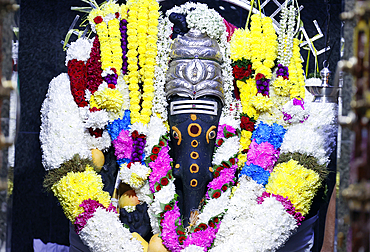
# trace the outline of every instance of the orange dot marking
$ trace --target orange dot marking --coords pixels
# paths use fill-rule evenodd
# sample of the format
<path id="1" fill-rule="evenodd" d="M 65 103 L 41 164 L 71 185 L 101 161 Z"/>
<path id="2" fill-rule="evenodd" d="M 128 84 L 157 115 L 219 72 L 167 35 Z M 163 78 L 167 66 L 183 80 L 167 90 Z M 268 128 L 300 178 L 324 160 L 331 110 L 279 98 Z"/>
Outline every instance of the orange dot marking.
<path id="1" fill-rule="evenodd" d="M 190 167 L 190 172 L 193 173 L 198 173 L 199 171 L 199 166 L 196 164 L 192 164 Z"/>
<path id="2" fill-rule="evenodd" d="M 190 184 L 192 187 L 196 187 L 198 183 L 196 179 L 192 179 L 190 182 Z"/>

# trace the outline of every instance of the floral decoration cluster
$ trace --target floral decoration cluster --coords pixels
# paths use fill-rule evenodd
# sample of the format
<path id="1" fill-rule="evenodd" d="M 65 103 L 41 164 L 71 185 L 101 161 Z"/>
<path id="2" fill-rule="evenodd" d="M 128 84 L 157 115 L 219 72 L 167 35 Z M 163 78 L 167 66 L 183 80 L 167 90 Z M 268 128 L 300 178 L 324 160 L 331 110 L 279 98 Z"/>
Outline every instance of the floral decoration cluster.
<path id="1" fill-rule="evenodd" d="M 43 164 L 47 170 L 57 168 L 77 154 L 84 158 L 91 158 L 91 149 L 107 150 L 112 143 L 120 167 L 117 182 L 122 182 L 134 189 L 139 201 L 147 203 L 153 234 L 160 234 L 164 246 L 171 251 L 274 251 L 283 245 L 304 219 L 321 184 L 319 173 L 310 167 L 305 167 L 293 157 L 281 163 L 278 156 L 290 153 L 313 156 L 320 166 L 328 164 L 328 154 L 333 150 L 334 118 L 333 107 L 310 103 L 310 94 L 305 95 L 304 78 L 299 49 L 299 40 L 294 38 L 296 11 L 294 7 L 284 7 L 281 20 L 281 29 L 275 33 L 271 19 L 258 14 L 252 15 L 250 29 L 230 29 L 219 14 L 204 4 L 190 2 L 179 7 L 175 6 L 164 15 L 159 13 L 159 4 L 153 0 L 130 0 L 120 6 L 115 0 L 110 0 L 100 5 L 90 2 L 94 7 L 87 17 L 92 30 L 98 35 L 91 39 L 81 38 L 71 44 L 67 52 L 66 62 L 69 74 L 62 74 L 51 81 L 48 93 L 41 110 L 42 122 L 40 137 L 43 153 Z M 167 17 L 174 12 L 187 15 L 188 28 L 197 28 L 218 41 L 223 59 L 222 70 L 226 103 L 218 126 L 211 171 L 213 175 L 199 209 L 195 211 L 189 227 L 184 228 L 178 204 L 170 154 L 167 119 L 167 103 L 164 93 L 165 77 L 168 66 L 171 43 L 172 25 Z M 102 190 L 103 186 L 101 177 L 87 165 L 84 172 L 69 172 L 52 186 L 52 190 L 59 200 L 67 217 L 71 220 L 84 243 L 93 251 L 143 251 L 142 246 L 120 222 L 116 207 L 111 202 L 110 195 Z M 240 103 L 232 97 L 234 80 L 239 93 Z M 227 116 L 234 105 L 237 116 Z M 137 210 L 132 206 L 124 208 L 129 212 Z"/>

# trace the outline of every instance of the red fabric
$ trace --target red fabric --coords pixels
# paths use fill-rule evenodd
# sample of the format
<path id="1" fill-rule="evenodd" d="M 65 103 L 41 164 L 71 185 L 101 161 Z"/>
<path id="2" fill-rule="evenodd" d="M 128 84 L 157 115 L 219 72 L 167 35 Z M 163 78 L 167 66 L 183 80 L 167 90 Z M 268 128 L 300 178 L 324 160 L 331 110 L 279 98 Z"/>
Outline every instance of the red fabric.
<path id="1" fill-rule="evenodd" d="M 224 21 L 223 19 L 225 26 L 226 24 L 226 29 L 228 33 L 227 40 L 229 42 L 235 30 L 236 29 L 238 28 L 234 25 L 230 23 L 224 19 Z"/>

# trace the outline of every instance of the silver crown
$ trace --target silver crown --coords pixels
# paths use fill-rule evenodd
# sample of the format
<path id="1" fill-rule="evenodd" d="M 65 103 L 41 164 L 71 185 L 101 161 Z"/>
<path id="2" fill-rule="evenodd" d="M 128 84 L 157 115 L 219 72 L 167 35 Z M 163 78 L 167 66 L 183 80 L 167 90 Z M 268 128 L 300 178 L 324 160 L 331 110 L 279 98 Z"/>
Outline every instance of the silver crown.
<path id="1" fill-rule="evenodd" d="M 202 96 L 210 95 L 219 97 L 224 104 L 224 95 L 222 75 L 221 71 L 222 57 L 217 41 L 208 37 L 205 33 L 201 33 L 199 30 L 191 29 L 188 33 L 175 39 L 172 45 L 170 54 L 171 60 L 166 76 L 165 94 L 167 98 L 173 95 L 187 96 L 196 99 Z"/>

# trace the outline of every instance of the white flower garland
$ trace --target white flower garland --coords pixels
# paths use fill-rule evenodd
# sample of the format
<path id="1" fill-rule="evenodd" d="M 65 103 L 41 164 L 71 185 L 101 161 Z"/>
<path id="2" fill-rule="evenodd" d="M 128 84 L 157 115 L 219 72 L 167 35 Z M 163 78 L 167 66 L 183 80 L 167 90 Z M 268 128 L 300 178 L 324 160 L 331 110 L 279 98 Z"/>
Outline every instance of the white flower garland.
<path id="1" fill-rule="evenodd" d="M 292 56 L 293 40 L 294 33 L 295 17 L 296 8 L 292 5 L 288 8 L 284 5 L 283 10 L 282 8 L 281 15 L 280 28 L 278 32 L 278 63 L 283 65 L 284 66 L 289 66 L 290 60 Z"/>
<path id="2" fill-rule="evenodd" d="M 283 244 L 297 227 L 296 221 L 293 216 L 287 213 L 281 203 L 274 198 L 266 198 L 262 204 L 257 204 L 257 197 L 261 196 L 264 191 L 263 186 L 258 184 L 254 181 L 246 176 L 242 176 L 239 180 L 239 185 L 230 201 L 227 208 L 228 210 L 225 215 L 221 224 L 220 229 L 216 236 L 214 247 L 209 251 L 216 252 L 247 251 L 274 251 Z"/>
<path id="3" fill-rule="evenodd" d="M 168 63 L 169 59 L 170 49 L 172 41 L 170 38 L 172 32 L 172 28 L 173 24 L 168 20 L 168 17 L 164 17 L 161 15 L 159 19 L 158 30 L 157 51 L 155 71 L 154 86 L 155 89 L 153 101 L 153 106 L 152 110 L 154 115 L 156 113 L 160 115 L 163 121 L 167 121 L 167 108 L 168 104 L 166 100 L 164 89 L 166 81 L 165 78 L 168 67 Z"/>
<path id="4" fill-rule="evenodd" d="M 80 232 L 80 237 L 84 244 L 88 246 L 91 252 L 115 251 L 130 252 L 143 252 L 143 247 L 139 241 L 133 237 L 129 230 L 129 229 L 123 227 L 120 221 L 119 221 L 117 213 L 108 211 L 105 209 L 99 207 L 94 214 L 94 216 L 88 219 L 87 223 L 84 227 Z M 97 237 L 99 237 L 99 242 L 97 242 Z"/>
<path id="5" fill-rule="evenodd" d="M 197 219 L 196 225 L 198 225 L 201 223 L 208 223 L 209 220 L 213 217 L 226 212 L 229 200 L 231 193 L 231 189 L 228 188 L 219 198 L 215 198 L 208 200 L 202 211 L 198 216 L 198 221 Z"/>
<path id="6" fill-rule="evenodd" d="M 69 61 L 74 59 L 83 61 L 86 63 L 89 58 L 90 58 L 90 54 L 93 44 L 93 40 L 92 40 L 85 38 L 80 38 L 73 42 L 71 43 L 66 52 L 66 58 L 65 63 L 66 67 Z"/>
<path id="7" fill-rule="evenodd" d="M 222 161 L 227 160 L 231 157 L 238 153 L 239 149 L 239 142 L 240 138 L 238 136 L 234 136 L 234 137 L 227 138 L 219 148 L 217 148 L 214 154 L 212 162 L 213 165 L 220 165 Z"/>
<path id="8" fill-rule="evenodd" d="M 49 89 L 41 108 L 41 120 L 40 141 L 43 154 L 42 157 L 42 162 L 46 170 L 59 168 L 62 163 L 72 158 L 75 154 L 79 154 L 83 158 L 91 158 L 91 152 L 85 141 L 84 128 L 83 122 L 80 120 L 78 107 L 74 101 L 70 88 L 70 82 L 67 74 L 63 73 L 51 81 L 49 85 Z"/>

